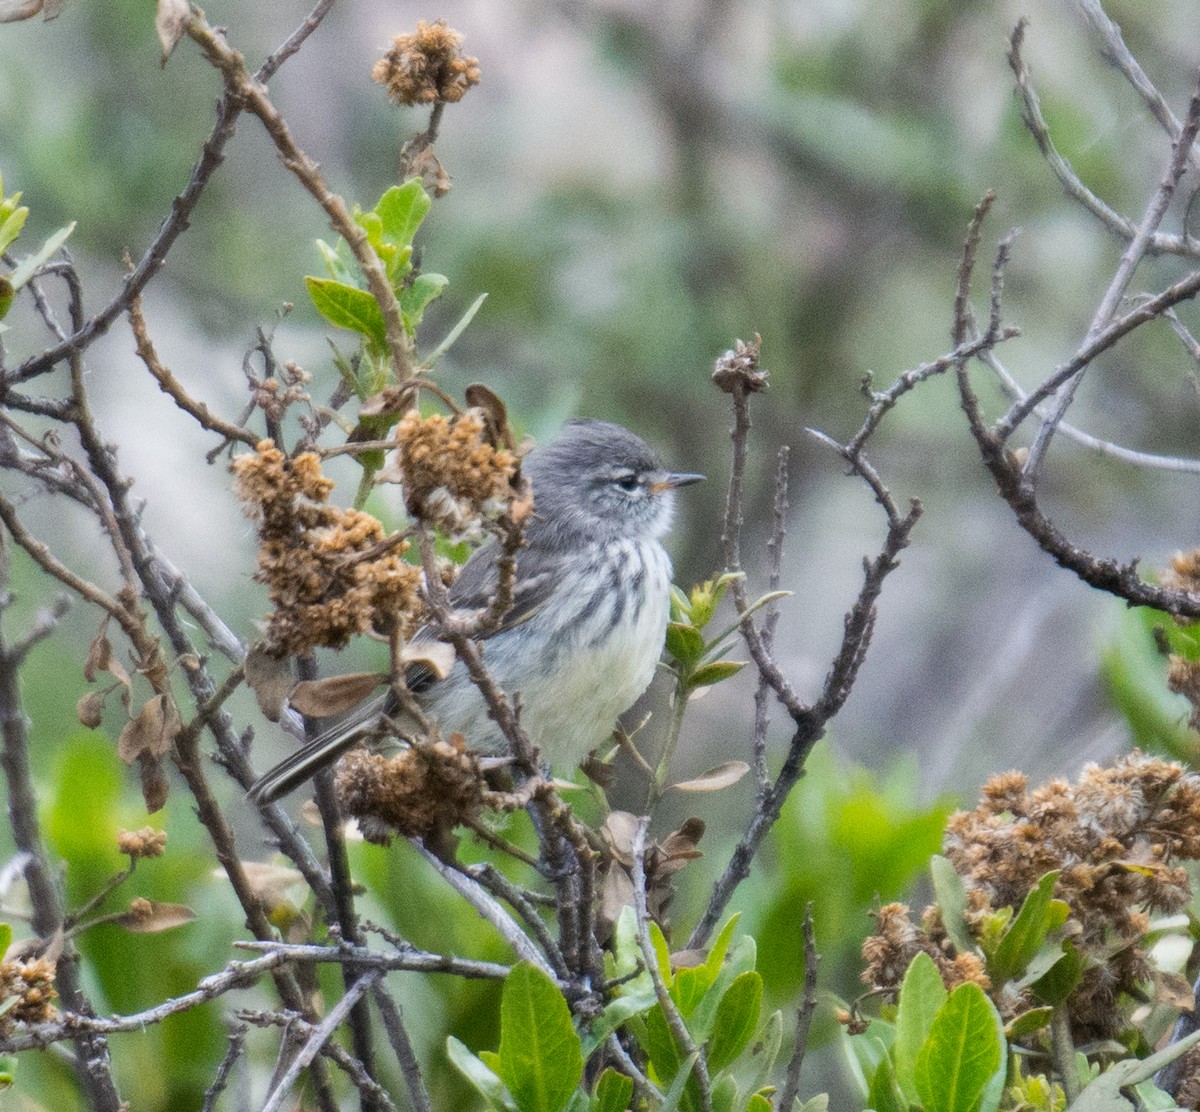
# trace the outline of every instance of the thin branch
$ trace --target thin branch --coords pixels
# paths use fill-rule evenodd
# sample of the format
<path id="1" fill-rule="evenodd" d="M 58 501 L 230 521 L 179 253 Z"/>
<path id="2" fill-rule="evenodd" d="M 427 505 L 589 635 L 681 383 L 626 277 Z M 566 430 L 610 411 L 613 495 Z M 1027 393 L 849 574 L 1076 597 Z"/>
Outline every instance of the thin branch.
<path id="1" fill-rule="evenodd" d="M 555 977 L 555 971 L 543 955 L 503 907 L 476 881 L 450 866 L 418 842 L 415 842 L 418 850 L 429 864 L 462 896 L 473 906 L 478 913 L 498 931 L 520 960 L 529 961 L 551 977 Z"/>
<path id="2" fill-rule="evenodd" d="M 41 833 L 29 754 L 28 722 L 23 714 L 18 671 L 29 647 L 15 654 L 9 651 L 0 627 L 0 759 L 7 785 L 7 811 L 15 847 L 24 857 L 24 870 L 32 911 L 32 926 L 37 935 L 48 940 L 57 933 L 63 923 L 63 907 Z M 112 1074 L 107 1041 L 100 1033 L 73 1031 L 70 1035 L 75 1045 L 75 1068 L 82 1087 L 94 1112 L 117 1112 L 122 1105 Z M 84 1011 L 91 1009 L 82 991 L 75 948 L 68 946 L 57 964 L 56 985 L 62 1000 L 70 1007 Z M 7 585 L 9 564 L 7 547 L 0 535 L 0 619 L 8 602 Z"/>
<path id="3" fill-rule="evenodd" d="M 650 918 L 647 905 L 645 863 L 646 835 L 650 819 L 644 816 L 638 820 L 631 847 L 631 874 L 637 921 L 637 937 L 646 969 L 651 979 L 657 999 L 668 1027 L 683 1058 L 696 1055 L 693 1075 L 697 1082 L 701 1112 L 711 1112 L 712 1106 L 711 1082 L 709 1077 L 706 1057 L 702 1048 L 696 1045 L 667 989 L 649 933 Z"/>
<path id="4" fill-rule="evenodd" d="M 780 1109 L 791 1109 L 798 1094 L 800 1072 L 807 1049 L 809 1033 L 817 1002 L 817 978 L 819 962 L 812 919 L 812 903 L 806 906 L 802 927 L 805 966 L 801 1004 L 798 1011 L 795 1046 L 786 1073 L 786 1077 L 779 1103 Z"/>
<path id="5" fill-rule="evenodd" d="M 1137 230 L 1132 220 L 1113 209 L 1086 186 L 1069 163 L 1056 148 L 1041 110 L 1039 97 L 1033 87 L 1029 70 L 1021 53 L 1028 20 L 1022 17 L 1011 34 L 1008 60 L 1015 77 L 1016 90 L 1021 99 L 1023 120 L 1035 141 L 1041 153 L 1069 196 L 1079 203 L 1113 234 L 1125 241 L 1132 240 Z M 1155 231 L 1147 244 L 1147 254 L 1173 254 L 1194 257 L 1200 256 L 1200 244 L 1185 235 L 1177 236 Z"/>
<path id="6" fill-rule="evenodd" d="M 224 148 L 234 134 L 237 118 L 245 107 L 231 89 L 217 104 L 216 118 L 185 188 L 172 202 L 171 211 L 132 272 L 125 279 L 121 289 L 100 311 L 76 328 L 69 337 L 26 361 L 2 379 L 0 386 L 14 385 L 46 372 L 74 352 L 81 352 L 106 331 L 161 269 L 172 246 L 189 225 L 190 218 L 212 176 L 224 160 Z M 266 61 L 254 77 L 255 81 L 266 82 L 318 26 L 332 5 L 332 0 L 320 0 L 308 17 Z"/>
<path id="7" fill-rule="evenodd" d="M 201 1112 L 215 1112 L 217 1102 L 227 1086 L 229 1075 L 244 1053 L 247 1027 L 243 1022 L 232 1025 L 228 1038 L 228 1046 L 212 1082 L 206 1090 Z"/>
<path id="8" fill-rule="evenodd" d="M 384 988 L 381 981 L 372 986 L 372 997 L 382 1017 L 385 1031 L 402 1073 L 415 1112 L 433 1112 L 433 1106 L 422 1076 L 418 1060 L 404 1024 L 400 1008 Z"/>
<path id="9" fill-rule="evenodd" d="M 382 263 L 369 243 L 366 231 L 352 218 L 343 200 L 328 189 L 315 162 L 297 146 L 285 121 L 269 98 L 265 85 L 248 73 L 243 57 L 229 46 L 221 32 L 212 28 L 194 8 L 186 30 L 210 62 L 222 73 L 228 94 L 260 120 L 277 149 L 285 165 L 325 211 L 334 230 L 344 238 L 355 257 L 384 318 L 387 341 L 397 382 L 404 382 L 412 377 L 412 342 L 403 324 L 398 301 Z"/>
<path id="10" fill-rule="evenodd" d="M 238 425 L 234 425 L 211 413 L 205 404 L 194 399 L 186 392 L 170 370 L 161 363 L 150 337 L 141 307 L 140 293 L 131 299 L 127 313 L 136 342 L 136 352 L 162 391 L 170 397 L 180 409 L 194 418 L 203 428 L 220 434 L 228 441 L 238 441 L 253 447 L 261 440 L 260 436 Z"/>
<path id="11" fill-rule="evenodd" d="M 1139 95 L 1149 111 L 1174 143 L 1184 129 L 1160 93 L 1126 45 L 1120 27 L 1107 16 L 1098 0 L 1075 0 L 1075 4 L 1097 42 L 1101 55 L 1118 69 Z M 1195 154 L 1189 154 L 1192 165 L 1199 166 Z"/>
<path id="12" fill-rule="evenodd" d="M 1196 296 L 1200 291 L 1200 270 L 1197 270 L 1142 303 L 1125 315 L 1112 323 L 1083 345 L 1073 357 L 1056 369 L 1054 373 L 997 421 L 993 427 L 996 436 L 1002 441 L 1007 440 L 1015 429 L 1044 401 L 1097 356 L 1113 346 L 1126 335 L 1147 322 L 1161 317 L 1166 309 Z"/>
<path id="13" fill-rule="evenodd" d="M 318 1025 L 313 1025 L 303 1048 L 292 1060 L 261 1108 L 261 1112 L 277 1112 L 303 1070 L 310 1065 L 364 994 L 378 983 L 383 974 L 378 971 L 373 971 L 364 975 L 347 986 L 342 996 Z M 352 1074 L 363 1095 L 364 1102 L 394 1110 L 395 1106 L 361 1064 Z"/>
<path id="14" fill-rule="evenodd" d="M 1198 74 L 1186 121 L 1175 137 L 1171 159 L 1136 231 L 1122 256 L 1112 280 L 1096 310 L 1084 341 L 1084 347 L 1108 327 L 1138 267 L 1145 255 L 1151 238 L 1163 219 L 1180 179 L 1190 164 L 1193 146 L 1200 127 L 1200 74 Z M 1031 447 L 1023 468 L 1023 478 L 1026 485 L 1036 485 L 1042 462 L 1058 425 L 1062 421 L 1089 363 L 1083 361 L 1071 376 L 1062 383 Z M 1098 11 L 1098 5 L 1084 3 L 1085 8 L 1095 7 Z"/>

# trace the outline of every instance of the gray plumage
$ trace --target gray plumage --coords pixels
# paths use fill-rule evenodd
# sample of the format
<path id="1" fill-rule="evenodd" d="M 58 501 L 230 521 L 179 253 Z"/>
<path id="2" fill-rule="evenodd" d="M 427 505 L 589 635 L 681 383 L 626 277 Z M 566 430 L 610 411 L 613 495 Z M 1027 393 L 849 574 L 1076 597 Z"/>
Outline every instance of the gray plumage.
<path id="1" fill-rule="evenodd" d="M 700 480 L 700 475 L 666 472 L 644 440 L 619 425 L 593 420 L 570 421 L 557 439 L 530 452 L 521 466 L 532 487 L 534 507 L 517 560 L 514 602 L 499 628 L 483 642 L 484 665 L 504 692 L 520 692 L 522 725 L 545 759 L 564 769 L 573 768 L 610 733 L 617 719 L 648 687 L 664 643 L 672 565 L 660 542 L 672 523 L 675 488 Z M 413 684 L 419 702 L 437 722 L 443 736 L 461 732 L 474 750 L 503 754 L 506 742 L 462 664 L 457 661 L 447 677 L 424 686 Z M 280 797 L 362 739 L 389 709 L 387 695 L 363 707 L 268 772 L 251 789 L 251 797 L 262 803 Z M 472 554 L 449 591 L 455 609 L 472 610 L 487 605 L 497 583 L 495 540 Z"/>

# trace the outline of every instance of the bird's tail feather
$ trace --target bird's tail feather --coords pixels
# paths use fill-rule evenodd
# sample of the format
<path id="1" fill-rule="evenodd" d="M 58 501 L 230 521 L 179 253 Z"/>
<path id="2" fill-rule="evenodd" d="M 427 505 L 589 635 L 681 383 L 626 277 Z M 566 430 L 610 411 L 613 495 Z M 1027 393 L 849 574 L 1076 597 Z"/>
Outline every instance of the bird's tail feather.
<path id="1" fill-rule="evenodd" d="M 364 704 L 331 728 L 305 744 L 272 768 L 255 782 L 248 791 L 248 798 L 257 805 L 264 805 L 275 801 L 335 761 L 345 752 L 372 733 L 386 711 L 386 695 Z"/>

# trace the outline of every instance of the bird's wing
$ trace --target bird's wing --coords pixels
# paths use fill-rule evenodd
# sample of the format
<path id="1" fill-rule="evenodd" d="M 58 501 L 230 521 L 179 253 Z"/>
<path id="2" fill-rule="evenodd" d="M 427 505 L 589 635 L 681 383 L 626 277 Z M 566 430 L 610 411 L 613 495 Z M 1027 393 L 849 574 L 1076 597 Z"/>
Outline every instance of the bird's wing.
<path id="1" fill-rule="evenodd" d="M 512 629 L 534 616 L 550 598 L 562 571 L 541 558 L 539 549 L 526 547 L 518 555 L 520 573 L 514 586 L 513 603 L 496 628 L 485 636 L 484 640 Z M 497 588 L 499 579 L 496 561 L 499 555 L 499 543 L 493 539 L 474 552 L 461 569 L 449 591 L 449 599 L 456 610 L 478 610 L 489 605 Z M 437 677 L 428 669 L 416 663 L 406 670 L 406 682 L 410 690 L 418 692 L 428 689 Z M 424 626 L 411 638 L 414 647 L 437 636 L 432 626 Z"/>
<path id="2" fill-rule="evenodd" d="M 383 716 L 396 714 L 397 706 L 390 692 L 365 702 L 318 737 L 309 741 L 259 779 L 250 790 L 250 798 L 260 804 L 274 801 L 329 764 L 347 750 L 377 730 Z M 490 636 L 513 628 L 536 614 L 549 598 L 561 576 L 561 569 L 556 562 L 545 559 L 538 548 L 524 548 L 520 555 L 520 575 L 514 590 L 514 603 Z M 497 567 L 498 545 L 494 539 L 476 551 L 463 567 L 449 591 L 450 600 L 457 610 L 477 610 L 489 604 L 498 583 Z M 438 678 L 433 669 L 420 663 L 413 663 L 406 670 L 405 679 L 409 690 L 419 693 L 428 690 Z M 413 648 L 418 649 L 421 641 L 432 641 L 435 631 L 426 625 L 412 639 Z"/>

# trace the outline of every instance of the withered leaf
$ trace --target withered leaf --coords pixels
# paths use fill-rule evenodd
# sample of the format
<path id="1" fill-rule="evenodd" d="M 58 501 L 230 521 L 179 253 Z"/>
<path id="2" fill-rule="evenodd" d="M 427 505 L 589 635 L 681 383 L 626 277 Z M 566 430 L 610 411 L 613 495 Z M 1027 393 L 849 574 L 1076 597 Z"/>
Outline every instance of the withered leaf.
<path id="1" fill-rule="evenodd" d="M 161 63 L 164 67 L 168 59 L 185 32 L 190 16 L 190 6 L 187 0 L 158 0 L 155 21 L 155 26 L 162 50 L 162 59 Z"/>
<path id="2" fill-rule="evenodd" d="M 244 666 L 246 683 L 254 693 L 261 711 L 268 720 L 278 723 L 282 710 L 283 704 L 293 684 L 288 658 L 269 654 L 261 643 L 253 646 L 247 655 Z"/>
<path id="3" fill-rule="evenodd" d="M 614 857 L 627 867 L 632 865 L 633 855 L 632 846 L 639 820 L 637 816 L 625 811 L 612 811 L 605 819 L 601 829 L 602 837 Z"/>
<path id="4" fill-rule="evenodd" d="M 169 782 L 163 770 L 161 759 L 144 752 L 139 755 L 141 787 L 144 802 L 149 813 L 153 814 L 165 805 L 169 792 Z"/>
<path id="5" fill-rule="evenodd" d="M 44 20 L 50 20 L 57 16 L 62 6 L 62 0 L 54 2 L 44 2 L 44 0 L 0 0 L 0 23 L 14 22 L 26 20 L 44 11 Z"/>
<path id="6" fill-rule="evenodd" d="M 147 701 L 135 717 L 128 722 L 122 731 L 118 743 L 118 755 L 129 766 L 143 754 L 153 758 L 159 758 L 168 752 L 180 728 L 180 719 L 174 702 L 167 694 L 158 694 Z"/>
<path id="7" fill-rule="evenodd" d="M 499 396 L 489 388 L 479 383 L 468 385 L 464 394 L 467 405 L 482 410 L 489 441 L 496 446 L 505 448 L 511 451 L 516 449 L 515 440 L 508 424 L 506 406 Z"/>
<path id="8" fill-rule="evenodd" d="M 192 921 L 196 918 L 196 913 L 186 905 L 169 903 L 162 903 L 142 898 L 132 900 L 129 911 L 114 919 L 113 922 L 131 933 L 156 933 L 175 928 Z"/>
<path id="9" fill-rule="evenodd" d="M 388 675 L 377 673 L 352 673 L 303 682 L 296 685 L 289 694 L 288 701 L 295 710 L 308 717 L 322 718 L 342 714 L 358 705 L 376 689 L 388 681 Z"/>
<path id="10" fill-rule="evenodd" d="M 675 790 L 694 793 L 717 791 L 733 785 L 742 779 L 749 770 L 749 765 L 743 761 L 729 761 L 708 770 L 699 776 L 692 779 L 671 785 Z"/>
<path id="11" fill-rule="evenodd" d="M 84 677 L 89 683 L 95 682 L 96 677 L 99 672 L 107 669 L 112 654 L 111 645 L 106 636 L 107 618 L 102 622 L 99 632 L 89 645 L 83 671 Z"/>
<path id="12" fill-rule="evenodd" d="M 76 708 L 77 716 L 82 725 L 91 729 L 97 728 L 101 723 L 104 704 L 104 693 L 99 691 L 88 691 L 77 701 Z"/>
<path id="13" fill-rule="evenodd" d="M 289 888 L 303 880 L 303 875 L 296 869 L 269 862 L 242 861 L 240 866 L 254 895 L 268 911 L 285 901 L 285 894 Z M 228 877 L 224 869 L 214 870 L 214 875 L 221 878 Z"/>

